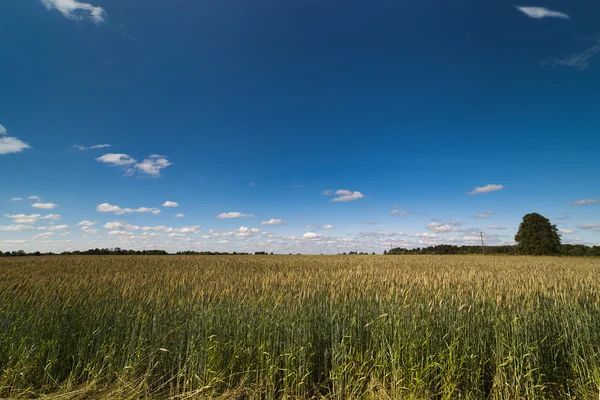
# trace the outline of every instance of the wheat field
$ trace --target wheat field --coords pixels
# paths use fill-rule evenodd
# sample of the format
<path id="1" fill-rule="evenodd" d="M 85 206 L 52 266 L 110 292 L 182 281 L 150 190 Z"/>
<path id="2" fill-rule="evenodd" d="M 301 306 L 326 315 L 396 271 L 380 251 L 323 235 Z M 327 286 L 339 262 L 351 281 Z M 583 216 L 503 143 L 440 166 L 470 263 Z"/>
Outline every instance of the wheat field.
<path id="1" fill-rule="evenodd" d="M 426 399 L 597 399 L 600 391 L 600 259 L 473 256 L 59 256 L 0 259 L 0 397 L 83 399 L 106 398 L 135 399 Z"/>

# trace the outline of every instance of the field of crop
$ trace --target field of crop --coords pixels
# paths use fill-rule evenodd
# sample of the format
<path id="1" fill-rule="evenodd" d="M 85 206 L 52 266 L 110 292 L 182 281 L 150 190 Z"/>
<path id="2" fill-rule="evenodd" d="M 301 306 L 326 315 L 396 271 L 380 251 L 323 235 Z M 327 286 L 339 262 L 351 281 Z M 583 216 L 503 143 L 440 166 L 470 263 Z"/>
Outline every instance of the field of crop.
<path id="1" fill-rule="evenodd" d="M 600 388 L 600 259 L 470 256 L 94 256 L 8 258 L 0 260 L 0 397 L 97 398 L 357 399 L 538 399 L 597 399 Z"/>

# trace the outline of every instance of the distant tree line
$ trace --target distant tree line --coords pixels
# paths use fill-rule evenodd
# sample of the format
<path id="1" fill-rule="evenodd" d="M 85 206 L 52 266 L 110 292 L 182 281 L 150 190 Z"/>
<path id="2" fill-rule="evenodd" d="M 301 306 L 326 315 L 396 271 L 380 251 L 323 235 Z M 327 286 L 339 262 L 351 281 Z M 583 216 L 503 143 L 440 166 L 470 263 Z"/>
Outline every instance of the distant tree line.
<path id="1" fill-rule="evenodd" d="M 106 248 L 99 249 L 99 248 L 82 251 L 67 251 L 59 253 L 50 252 L 42 253 L 38 251 L 34 252 L 26 252 L 23 250 L 2 252 L 0 250 L 0 257 L 38 256 L 67 255 L 172 255 L 164 250 L 132 250 L 122 249 L 117 247 L 112 249 Z M 251 255 L 251 253 L 241 252 L 230 252 L 192 251 L 179 251 L 174 255 Z M 268 255 L 269 253 L 262 251 L 254 252 L 255 255 Z M 269 255 L 273 255 L 272 251 Z"/>
<path id="2" fill-rule="evenodd" d="M 456 255 L 477 254 L 514 255 L 521 254 L 517 246 L 511 246 L 507 245 L 501 246 L 485 246 L 484 250 L 481 246 L 436 245 L 427 247 L 410 249 L 402 248 L 394 248 L 383 253 L 387 255 L 408 255 L 412 254 L 433 255 Z M 591 246 L 567 244 L 560 244 L 553 255 L 589 257 L 600 257 L 600 246 Z"/>

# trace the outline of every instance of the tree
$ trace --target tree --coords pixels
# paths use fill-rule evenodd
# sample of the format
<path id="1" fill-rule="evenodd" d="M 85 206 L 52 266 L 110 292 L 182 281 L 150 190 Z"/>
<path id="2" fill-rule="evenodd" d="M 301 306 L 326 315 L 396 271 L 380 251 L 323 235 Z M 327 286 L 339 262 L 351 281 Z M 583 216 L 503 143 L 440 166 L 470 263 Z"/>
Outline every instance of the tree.
<path id="1" fill-rule="evenodd" d="M 559 253 L 560 239 L 556 225 L 552 224 L 548 219 L 537 213 L 531 213 L 524 216 L 515 238 L 517 245 L 518 254 L 539 255 L 551 255 Z"/>

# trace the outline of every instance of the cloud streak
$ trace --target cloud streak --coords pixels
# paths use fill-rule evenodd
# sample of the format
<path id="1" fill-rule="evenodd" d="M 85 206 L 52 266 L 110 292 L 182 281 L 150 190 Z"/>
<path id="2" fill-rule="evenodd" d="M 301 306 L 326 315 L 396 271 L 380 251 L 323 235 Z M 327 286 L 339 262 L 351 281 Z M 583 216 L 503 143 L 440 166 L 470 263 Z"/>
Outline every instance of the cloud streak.
<path id="1" fill-rule="evenodd" d="M 600 201 L 600 200 L 596 199 L 586 199 L 584 200 L 580 200 L 573 202 L 567 204 L 570 206 L 578 206 L 592 204 L 599 203 Z"/>
<path id="2" fill-rule="evenodd" d="M 488 193 L 501 190 L 506 189 L 506 187 L 502 185 L 492 184 L 488 184 L 488 185 L 480 187 L 475 187 L 472 191 L 467 194 L 470 195 L 474 195 Z"/>
<path id="3" fill-rule="evenodd" d="M 515 6 L 515 8 L 523 13 L 528 16 L 535 19 L 552 18 L 570 19 L 570 16 L 568 14 L 556 11 L 550 10 L 546 8 L 542 7 Z"/>
<path id="4" fill-rule="evenodd" d="M 55 9 L 61 13 L 65 17 L 72 20 L 77 20 L 88 19 L 94 23 L 97 24 L 104 22 L 104 16 L 106 13 L 104 9 L 98 6 L 94 6 L 88 3 L 80 2 L 76 0 L 41 0 L 42 4 L 49 10 Z"/>
<path id="5" fill-rule="evenodd" d="M 219 214 L 214 218 L 221 219 L 237 218 L 244 217 L 253 217 L 253 215 L 251 214 L 245 214 L 238 212 L 225 212 L 220 214 Z"/>

